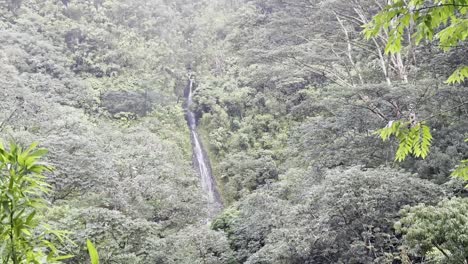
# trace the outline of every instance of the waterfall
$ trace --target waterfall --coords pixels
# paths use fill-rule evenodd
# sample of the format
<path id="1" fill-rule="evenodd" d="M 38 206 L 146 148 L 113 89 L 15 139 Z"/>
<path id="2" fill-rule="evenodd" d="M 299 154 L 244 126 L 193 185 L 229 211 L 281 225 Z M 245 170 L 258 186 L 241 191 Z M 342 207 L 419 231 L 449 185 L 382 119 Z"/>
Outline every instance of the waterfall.
<path id="1" fill-rule="evenodd" d="M 203 190 L 206 194 L 208 198 L 208 205 L 209 213 L 210 217 L 214 216 L 222 207 L 222 203 L 218 192 L 216 188 L 216 183 L 212 174 L 210 165 L 209 160 L 205 152 L 201 143 L 200 138 L 197 132 L 196 127 L 196 119 L 195 115 L 191 109 L 193 93 L 193 79 L 189 78 L 189 84 L 187 94 L 187 120 L 191 135 L 193 154 L 194 165 L 198 172 L 200 177 L 201 185 Z"/>

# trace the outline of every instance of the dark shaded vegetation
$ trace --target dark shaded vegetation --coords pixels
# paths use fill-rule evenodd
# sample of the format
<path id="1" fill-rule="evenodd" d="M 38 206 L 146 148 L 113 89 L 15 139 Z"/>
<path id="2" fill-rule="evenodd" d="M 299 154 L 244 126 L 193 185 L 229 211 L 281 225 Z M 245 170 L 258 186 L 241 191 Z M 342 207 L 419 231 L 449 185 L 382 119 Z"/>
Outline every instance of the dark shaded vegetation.
<path id="1" fill-rule="evenodd" d="M 101 106 L 105 109 L 111 114 L 115 116 L 119 114 L 129 113 L 135 116 L 143 117 L 152 112 L 153 105 L 156 101 L 161 102 L 166 101 L 159 95 L 155 92 L 150 92 L 146 91 L 142 93 L 140 92 L 118 91 L 109 91 L 100 96 Z"/>

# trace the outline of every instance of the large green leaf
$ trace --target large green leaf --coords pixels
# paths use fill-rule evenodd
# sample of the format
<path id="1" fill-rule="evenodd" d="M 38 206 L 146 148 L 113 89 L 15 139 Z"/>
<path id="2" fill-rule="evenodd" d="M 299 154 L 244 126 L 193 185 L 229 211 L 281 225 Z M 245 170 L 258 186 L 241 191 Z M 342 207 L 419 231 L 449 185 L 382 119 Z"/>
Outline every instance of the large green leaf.
<path id="1" fill-rule="evenodd" d="M 88 239 L 87 240 L 87 247 L 91 262 L 91 264 L 99 264 L 99 258 L 98 253 L 93 243 Z"/>

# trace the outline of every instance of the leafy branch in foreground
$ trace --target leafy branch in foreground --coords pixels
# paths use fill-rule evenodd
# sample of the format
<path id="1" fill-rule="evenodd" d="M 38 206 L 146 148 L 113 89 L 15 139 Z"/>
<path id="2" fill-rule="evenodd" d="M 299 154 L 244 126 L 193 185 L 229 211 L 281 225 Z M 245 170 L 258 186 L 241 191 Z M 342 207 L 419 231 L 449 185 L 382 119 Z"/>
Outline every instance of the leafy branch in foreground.
<path id="1" fill-rule="evenodd" d="M 453 171 L 452 176 L 460 178 L 466 181 L 468 181 L 468 159 L 464 159 L 466 160 L 462 160 L 455 170 Z M 468 142 L 468 139 L 466 139 L 465 142 Z"/>
<path id="2" fill-rule="evenodd" d="M 464 0 L 432 0 L 428 1 L 414 0 L 393 0 L 391 4 L 387 5 L 383 10 L 373 17 L 372 21 L 365 26 L 364 35 L 369 39 L 376 36 L 382 31 L 388 34 L 387 44 L 385 49 L 386 53 L 399 53 L 402 48 L 402 42 L 405 41 L 406 35 L 405 31 L 411 31 L 415 44 L 419 44 L 423 40 L 427 40 L 432 41 L 437 40 L 441 49 L 447 51 L 457 46 L 468 38 L 468 19 L 466 16 L 468 12 L 468 1 Z M 448 78 L 447 83 L 463 83 L 468 77 L 468 66 L 462 66 Z"/>
<path id="3" fill-rule="evenodd" d="M 49 239 L 53 236 L 62 243 L 66 237 L 64 231 L 50 230 L 47 226 L 40 223 L 39 220 L 46 205 L 45 195 L 50 192 L 50 187 L 45 181 L 45 177 L 43 173 L 52 169 L 38 161 L 48 152 L 44 149 L 37 149 L 37 143 L 33 144 L 25 150 L 14 143 L 10 144 L 9 149 L 7 149 L 0 143 L 0 255 L 2 263 L 11 263 L 15 264 L 24 263 L 61 263 L 59 261 L 73 257 L 69 255 L 63 255 Z"/>
<path id="4" fill-rule="evenodd" d="M 365 25 L 364 34 L 369 39 L 376 36 L 381 32 L 385 32 L 388 36 L 385 53 L 399 53 L 402 48 L 402 43 L 406 37 L 406 32 L 413 33 L 412 37 L 407 40 L 415 39 L 415 44 L 419 44 L 423 40 L 427 40 L 432 41 L 437 40 L 440 48 L 445 51 L 457 46 L 468 38 L 468 0 L 392 0 L 384 9 L 374 16 L 371 22 Z M 404 127 L 409 125 L 403 122 L 395 122 L 380 130 L 380 136 L 385 140 L 394 135 L 399 141 L 399 146 L 396 156 L 396 161 L 402 161 L 410 154 L 419 157 L 425 158 L 428 154 L 430 143 L 432 139 L 429 128 L 423 124 L 406 128 Z M 463 83 L 468 77 L 468 66 L 462 64 L 445 82 L 450 84 Z M 464 159 L 451 175 L 468 181 L 468 160 Z"/>
<path id="5" fill-rule="evenodd" d="M 91 264 L 99 264 L 99 256 L 97 251 L 93 243 L 88 239 L 87 240 L 87 247 L 90 258 Z"/>
<path id="6" fill-rule="evenodd" d="M 380 136 L 384 141 L 388 140 L 391 136 L 395 136 L 399 143 L 399 146 L 396 155 L 395 160 L 400 162 L 404 160 L 408 155 L 412 155 L 416 157 L 426 158 L 429 153 L 432 139 L 433 138 L 431 134 L 430 129 L 424 122 L 422 122 L 412 125 L 411 122 L 395 121 L 391 121 L 387 126 L 379 130 L 378 132 Z"/>

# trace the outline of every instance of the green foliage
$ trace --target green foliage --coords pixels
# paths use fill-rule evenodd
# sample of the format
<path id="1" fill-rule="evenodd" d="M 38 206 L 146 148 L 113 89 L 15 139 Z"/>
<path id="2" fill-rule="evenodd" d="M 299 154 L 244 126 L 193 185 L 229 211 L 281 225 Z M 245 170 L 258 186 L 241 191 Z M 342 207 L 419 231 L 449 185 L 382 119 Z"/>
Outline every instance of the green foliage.
<path id="1" fill-rule="evenodd" d="M 429 1 L 413 0 L 408 1 L 402 0 L 394 0 L 381 11 L 373 17 L 371 23 L 367 24 L 364 33 L 368 39 L 377 35 L 382 31 L 388 33 L 388 38 L 385 51 L 388 53 L 399 53 L 402 49 L 402 44 L 406 39 L 406 31 L 413 35 L 415 43 L 418 44 L 423 40 L 437 40 L 439 46 L 442 50 L 447 51 L 459 45 L 468 38 L 468 20 L 466 17 L 468 10 L 468 3 L 464 0 L 457 0 L 453 1 L 443 0 L 433 0 Z M 449 83 L 462 83 L 468 76 L 468 71 L 464 65 L 451 75 L 447 81 Z"/>
<path id="2" fill-rule="evenodd" d="M 223 232 L 210 230 L 205 224 L 200 226 L 194 226 L 183 229 L 176 233 L 170 235 L 163 239 L 150 251 L 151 255 L 149 259 L 146 263 L 188 264 L 237 264 L 237 263 L 234 257 L 233 250 L 229 248 L 228 240 Z"/>
<path id="3" fill-rule="evenodd" d="M 273 181 L 277 179 L 279 174 L 278 167 L 271 155 L 267 152 L 262 152 L 258 151 L 255 156 L 253 156 L 247 153 L 240 153 L 232 154 L 229 160 L 222 161 L 219 165 L 220 178 L 223 184 L 223 191 L 225 199 L 229 203 L 233 202 L 263 185 Z"/>
<path id="4" fill-rule="evenodd" d="M 95 242 L 95 246 L 99 251 L 99 259 L 100 263 L 149 263 L 148 255 L 150 251 L 157 249 L 159 241 L 155 238 L 162 236 L 161 232 L 162 228 L 159 224 L 138 218 L 131 218 L 116 210 L 111 210 L 103 208 L 87 207 L 82 208 L 54 207 L 48 216 L 48 220 L 50 224 L 56 227 L 75 231 L 69 237 L 74 241 L 76 241 L 76 245 L 67 247 L 66 250 L 76 256 L 69 262 L 74 264 L 89 263 L 92 256 L 87 248 L 87 239 Z M 156 240 L 153 244 L 153 239 Z"/>
<path id="5" fill-rule="evenodd" d="M 416 157 L 426 158 L 429 153 L 430 148 L 432 139 L 430 129 L 424 122 L 413 125 L 410 122 L 394 121 L 389 123 L 386 127 L 382 129 L 377 132 L 384 141 L 388 140 L 391 136 L 395 136 L 399 142 L 399 146 L 396 155 L 395 160 L 400 162 L 406 159 L 407 155 L 413 155 Z"/>
<path id="6" fill-rule="evenodd" d="M 93 243 L 88 239 L 86 243 L 87 247 L 91 262 L 91 264 L 99 264 L 99 256 L 97 251 Z"/>
<path id="7" fill-rule="evenodd" d="M 453 198 L 442 201 L 435 206 L 420 205 L 412 207 L 406 207 L 401 211 L 402 217 L 395 225 L 395 229 L 404 235 L 405 241 L 405 245 L 413 252 L 425 256 L 431 261 L 435 263 L 463 263 L 467 261 L 468 257 L 468 199 L 464 198 Z"/>
<path id="8" fill-rule="evenodd" d="M 226 208 L 223 212 L 218 215 L 211 224 L 211 228 L 216 231 L 219 230 L 224 230 L 227 234 L 231 234 L 233 230 L 229 230 L 228 228 L 233 225 L 236 220 L 239 216 L 239 211 L 234 208 L 235 207 L 229 207 L 231 208 Z"/>
<path id="9" fill-rule="evenodd" d="M 460 163 L 452 174 L 452 176 L 460 178 L 466 180 L 464 181 L 468 181 L 468 160 L 462 160 L 461 163 Z"/>
<path id="10" fill-rule="evenodd" d="M 452 83 L 450 84 L 457 83 L 462 83 L 468 76 L 468 66 L 463 66 L 459 68 L 448 78 L 447 83 Z"/>
<path id="11" fill-rule="evenodd" d="M 50 187 L 45 181 L 45 177 L 43 173 L 51 170 L 51 168 L 38 161 L 48 152 L 44 149 L 37 149 L 37 143 L 32 144 L 29 148 L 25 149 L 15 143 L 11 143 L 8 150 L 0 142 L 0 219 L 2 223 L 0 230 L 1 247 L 0 256 L 4 263 L 60 263 L 60 261 L 72 257 L 69 255 L 62 255 L 54 243 L 50 242 L 50 236 L 55 236 L 61 243 L 65 238 L 65 233 L 61 231 L 53 230 L 48 229 L 40 220 L 44 211 L 47 206 L 45 195 L 50 192 Z"/>
<path id="12" fill-rule="evenodd" d="M 342 170 L 336 169 L 322 173 L 293 171 L 284 175 L 280 182 L 261 189 L 237 202 L 214 220 L 212 226 L 217 230 L 223 230 L 226 234 L 239 262 L 246 263 L 370 263 L 391 263 L 401 258 L 398 248 L 402 241 L 393 229 L 393 224 L 398 218 L 401 207 L 405 205 L 415 205 L 420 202 L 433 203 L 437 201 L 445 194 L 441 187 L 423 180 L 415 178 L 408 174 L 385 168 L 362 170 L 357 167 Z"/>
<path id="13" fill-rule="evenodd" d="M 452 176 L 455 177 L 468 181 L 468 159 L 464 159 L 466 160 L 462 160 L 460 163 L 452 173 Z M 465 142 L 468 142 L 468 139 L 465 139 Z"/>
<path id="14" fill-rule="evenodd" d="M 254 193 L 238 203 L 232 208 L 228 209 L 214 220 L 212 226 L 216 230 L 220 230 L 226 233 L 230 246 L 235 252 L 236 260 L 240 263 L 245 263 L 249 257 L 262 248 L 267 242 L 267 237 L 274 227 L 282 220 L 277 217 L 287 208 L 290 206 L 287 202 L 279 200 L 269 194 L 261 193 Z"/>
<path id="15" fill-rule="evenodd" d="M 95 241 L 101 263 L 135 264 L 142 263 L 382 263 L 420 261 L 418 254 L 401 248 L 403 240 L 392 228 L 402 205 L 431 204 L 448 195 L 433 182 L 443 183 L 459 160 L 466 159 L 468 146 L 459 143 L 466 137 L 468 109 L 465 104 L 454 109 L 468 98 L 464 84 L 449 87 L 436 79 L 459 69 L 449 81 L 462 82 L 465 74 L 466 48 L 462 45 L 443 54 L 429 46 L 408 45 L 416 40 L 409 34 L 418 30 L 411 18 L 399 44 L 401 27 L 391 34 L 382 30 L 370 43 L 365 41 L 359 29 L 389 1 L 293 0 L 252 0 L 246 1 L 166 0 L 26 0 L 13 13 L 0 7 L 0 130 L 24 141 L 40 140 L 51 152 L 47 160 L 57 168 L 46 177 L 55 190 L 49 194 L 51 205 L 43 219 L 55 229 L 73 230 L 69 237 L 77 244 L 57 246 L 58 250 L 76 255 L 66 263 L 81 264 L 90 262 L 85 240 Z M 212 231 L 207 226 L 206 202 L 191 164 L 192 155 L 189 133 L 184 118 L 183 93 L 187 80 L 187 68 L 195 77 L 194 108 L 199 128 L 228 208 L 212 221 Z M 397 149 L 373 135 L 384 120 L 398 120 L 401 128 L 385 132 L 391 137 L 400 134 L 404 146 L 398 155 L 406 155 L 406 161 L 396 164 L 391 162 Z M 432 33 L 445 43 L 464 38 L 462 29 L 450 20 Z M 403 118 L 413 112 L 422 120 L 430 120 L 431 131 L 426 131 L 423 123 L 410 126 Z M 383 53 L 388 37 L 401 48 L 401 54 Z M 398 26 L 398 17 L 388 24 L 390 31 Z M 384 168 L 388 164 L 400 167 L 408 172 Z M 461 182 L 449 192 L 462 192 Z M 402 25 L 406 25 L 409 16 L 402 15 Z M 459 25 L 465 18 L 456 13 Z M 420 11 L 421 17 L 433 8 Z M 413 159 L 408 156 L 420 156 L 426 159 Z M 123 122 L 116 121 L 114 117 L 123 117 Z M 439 140 L 431 142 L 430 134 Z"/>
<path id="16" fill-rule="evenodd" d="M 97 244 L 101 263 L 150 263 L 146 253 L 157 247 L 159 236 L 166 236 L 206 218 L 205 198 L 199 187 L 199 182 L 191 165 L 190 139 L 181 102 L 185 81 L 186 66 L 191 60 L 183 34 L 189 30 L 191 17 L 198 8 L 191 8 L 200 1 L 166 1 L 158 0 L 142 1 L 114 0 L 94 1 L 78 0 L 74 1 L 28 0 L 23 3 L 14 17 L 4 8 L 0 8 L 0 82 L 1 86 L 0 129 L 4 135 L 11 135 L 23 142 L 39 140 L 51 151 L 46 160 L 56 168 L 45 180 L 55 191 L 48 194 L 50 209 L 46 215 L 39 214 L 52 228 L 74 231 L 69 236 L 77 245 L 56 245 L 58 250 L 76 255 L 68 263 L 89 263 L 85 242 L 88 237 Z M 111 117 L 114 111 L 127 119 L 136 117 L 123 112 L 134 112 L 139 116 L 133 121 L 119 123 Z M 108 99 L 109 93 L 123 96 Z M 147 242 L 157 236 L 154 244 Z"/>
<path id="17" fill-rule="evenodd" d="M 423 40 L 433 41 L 437 39 L 440 49 L 447 51 L 462 44 L 468 36 L 468 19 L 465 18 L 468 11 L 468 3 L 464 0 L 455 1 L 437 0 L 426 1 L 414 0 L 409 1 L 399 0 L 395 0 L 384 7 L 384 9 L 374 16 L 371 22 L 367 24 L 364 33 L 368 39 L 375 37 L 382 32 L 388 35 L 385 52 L 394 54 L 402 51 L 402 42 L 406 41 L 411 42 L 414 40 L 415 44 L 419 44 Z M 418 128 L 419 124 L 415 126 L 411 124 L 409 129 L 404 128 L 400 129 L 401 124 L 405 126 L 409 124 L 397 123 L 380 130 L 382 139 L 386 140 L 390 135 L 395 135 L 399 142 L 399 148 L 396 154 L 396 161 L 402 161 L 410 154 L 419 157 L 425 158 L 429 152 L 429 148 L 432 138 L 429 127 L 425 127 Z M 450 76 L 446 82 L 450 84 L 461 83 L 468 77 L 468 68 L 465 66 L 461 66 Z M 452 175 L 463 177 L 464 165 L 464 161 Z M 422 138 L 420 135 L 420 129 L 422 132 Z M 412 37 L 406 37 L 409 35 L 413 34 Z"/>

